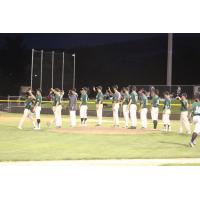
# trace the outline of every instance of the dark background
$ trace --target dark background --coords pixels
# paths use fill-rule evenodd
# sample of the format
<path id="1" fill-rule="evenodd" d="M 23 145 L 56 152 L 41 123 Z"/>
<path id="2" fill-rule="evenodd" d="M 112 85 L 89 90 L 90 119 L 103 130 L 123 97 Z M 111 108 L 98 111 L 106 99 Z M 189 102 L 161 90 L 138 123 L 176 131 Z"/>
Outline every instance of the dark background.
<path id="1" fill-rule="evenodd" d="M 125 86 L 131 84 L 144 85 L 148 84 L 153 85 L 159 85 L 166 84 L 167 47 L 167 34 L 0 34 L 0 96 L 7 95 L 18 95 L 20 85 L 30 85 L 31 48 L 42 49 L 48 51 L 54 50 L 60 52 L 64 51 L 69 54 L 76 53 L 76 87 L 99 85 L 106 86 L 113 84 L 117 84 L 120 86 Z M 173 84 L 183 85 L 192 84 L 199 84 L 200 50 L 200 34 L 174 34 L 173 47 Z M 69 83 L 66 89 L 69 89 L 73 83 Z M 72 71 L 65 71 L 68 75 L 72 73 Z M 69 60 L 72 68 L 73 68 L 73 62 Z M 51 76 L 49 76 L 49 82 L 51 82 Z"/>

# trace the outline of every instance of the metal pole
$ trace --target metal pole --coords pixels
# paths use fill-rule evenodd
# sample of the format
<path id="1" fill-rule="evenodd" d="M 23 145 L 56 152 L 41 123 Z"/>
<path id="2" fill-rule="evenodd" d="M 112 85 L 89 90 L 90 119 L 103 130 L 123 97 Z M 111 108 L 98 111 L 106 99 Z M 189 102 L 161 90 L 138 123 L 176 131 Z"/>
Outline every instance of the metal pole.
<path id="1" fill-rule="evenodd" d="M 75 88 L 75 72 L 76 68 L 75 65 L 76 67 L 75 62 L 75 52 L 72 56 L 74 57 L 74 64 L 73 77 L 73 88 Z"/>
<path id="2" fill-rule="evenodd" d="M 62 71 L 62 89 L 63 91 L 64 78 L 64 51 L 63 54 L 63 58 Z"/>
<path id="3" fill-rule="evenodd" d="M 34 49 L 32 49 L 32 55 L 31 68 L 31 82 L 30 86 L 31 84 L 31 89 L 32 89 L 33 75 L 33 67 L 34 53 Z"/>
<path id="4" fill-rule="evenodd" d="M 52 51 L 52 87 L 53 89 L 54 76 L 54 51 Z"/>
<path id="5" fill-rule="evenodd" d="M 171 86 L 172 84 L 172 62 L 173 46 L 173 33 L 169 33 L 168 36 L 168 50 L 167 65 L 167 86 Z"/>
<path id="6" fill-rule="evenodd" d="M 43 60 L 43 50 L 41 50 L 41 66 L 40 79 L 40 88 L 42 91 L 42 74 Z"/>

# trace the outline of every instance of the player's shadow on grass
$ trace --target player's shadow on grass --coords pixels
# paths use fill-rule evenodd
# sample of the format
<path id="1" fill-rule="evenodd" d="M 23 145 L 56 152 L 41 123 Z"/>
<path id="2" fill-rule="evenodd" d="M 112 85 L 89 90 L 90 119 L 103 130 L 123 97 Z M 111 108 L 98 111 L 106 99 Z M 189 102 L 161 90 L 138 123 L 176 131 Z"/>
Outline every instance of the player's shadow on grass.
<path id="1" fill-rule="evenodd" d="M 170 144 L 182 146 L 187 147 L 189 146 L 186 144 L 174 142 L 170 142 L 162 141 L 159 143 L 166 144 Z"/>

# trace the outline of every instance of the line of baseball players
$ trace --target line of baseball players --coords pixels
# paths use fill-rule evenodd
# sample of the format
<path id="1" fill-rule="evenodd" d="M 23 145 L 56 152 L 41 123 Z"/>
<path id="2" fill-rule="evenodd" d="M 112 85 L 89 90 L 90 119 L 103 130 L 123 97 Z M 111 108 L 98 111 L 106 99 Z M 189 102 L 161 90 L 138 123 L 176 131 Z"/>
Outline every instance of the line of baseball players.
<path id="1" fill-rule="evenodd" d="M 133 85 L 123 88 L 121 92 L 118 91 L 118 86 L 114 85 L 112 88 L 108 88 L 107 93 L 112 99 L 113 123 L 113 127 L 119 127 L 119 109 L 121 105 L 122 107 L 124 119 L 124 128 L 136 129 L 137 125 L 137 114 L 138 102 L 139 104 L 140 119 L 141 121 L 142 129 L 146 129 L 147 127 L 148 100 L 146 91 L 142 89 L 137 92 L 137 88 Z M 41 90 L 37 88 L 36 92 L 36 96 L 34 96 L 31 90 L 27 91 L 27 97 L 25 103 L 25 107 L 23 116 L 20 121 L 18 128 L 21 130 L 25 119 L 28 118 L 33 122 L 34 129 L 40 129 L 40 116 L 42 99 Z M 55 89 L 51 88 L 49 95 L 52 101 L 52 108 L 54 115 L 54 119 L 47 124 L 49 128 L 54 122 L 57 128 L 62 128 L 62 99 L 65 92 L 57 88 Z M 180 100 L 181 107 L 180 122 L 180 128 L 179 133 L 183 133 L 184 128 L 188 134 L 191 134 L 191 131 L 189 119 L 189 106 L 186 93 L 183 93 L 181 96 L 176 98 Z M 200 107 L 199 96 L 196 95 L 192 107 L 192 112 L 191 112 L 195 126 L 195 128 L 190 144 L 192 146 L 194 146 L 197 135 L 200 134 Z M 159 108 L 160 97 L 159 96 L 159 91 L 156 89 L 151 89 L 151 96 L 152 97 L 151 104 L 151 116 L 153 123 L 153 130 L 157 129 L 158 122 Z M 171 112 L 171 101 L 169 92 L 164 92 L 164 98 L 163 115 L 162 115 L 165 133 L 171 130 L 170 116 Z M 78 95 L 75 89 L 71 89 L 68 94 L 69 102 L 70 124 L 71 128 L 76 126 L 76 116 Z M 96 100 L 97 126 L 102 126 L 103 110 L 103 103 L 105 96 L 102 91 L 102 86 L 93 87 L 93 91 L 96 92 Z M 83 87 L 80 92 L 81 93 L 80 100 L 80 117 L 82 126 L 87 126 L 88 94 L 88 87 Z M 32 113 L 35 113 L 36 119 L 36 124 L 32 116 Z M 130 122 L 130 128 L 129 125 L 129 120 Z"/>

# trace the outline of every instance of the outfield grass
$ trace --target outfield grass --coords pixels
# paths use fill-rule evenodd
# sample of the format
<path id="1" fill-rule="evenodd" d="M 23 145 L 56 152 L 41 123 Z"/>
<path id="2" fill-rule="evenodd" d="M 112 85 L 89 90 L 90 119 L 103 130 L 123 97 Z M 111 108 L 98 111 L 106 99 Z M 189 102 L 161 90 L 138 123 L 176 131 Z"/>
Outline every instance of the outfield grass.
<path id="1" fill-rule="evenodd" d="M 21 115 L 17 114 L 0 114 L 0 161 L 18 161 L 41 160 L 57 160 L 80 159 L 124 159 L 147 158 L 196 158 L 200 157 L 200 144 L 197 144 L 195 148 L 189 148 L 188 143 L 191 136 L 185 134 L 181 136 L 177 134 L 179 123 L 178 121 L 172 121 L 172 128 L 173 132 L 166 134 L 160 131 L 153 132 L 150 129 L 143 134 L 141 131 L 133 130 L 133 134 L 127 134 L 125 128 L 122 133 L 116 135 L 108 134 L 102 129 L 102 134 L 90 134 L 90 132 L 82 134 L 74 133 L 74 129 L 70 129 L 68 126 L 69 120 L 65 115 L 63 119 L 63 125 L 64 131 L 61 132 L 54 128 L 47 129 L 45 123 L 53 117 L 49 115 L 42 115 L 42 130 L 38 131 L 32 130 L 30 122 L 26 121 L 25 125 L 23 130 L 18 130 L 17 126 L 20 119 Z M 88 126 L 94 130 L 95 122 L 95 118 L 89 118 Z M 107 127 L 110 127 L 112 123 L 112 118 L 105 118 L 106 122 L 103 124 Z M 115 133 L 115 128 L 111 132 Z M 159 130 L 162 127 L 160 123 Z"/>

